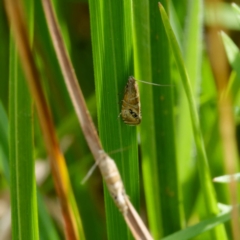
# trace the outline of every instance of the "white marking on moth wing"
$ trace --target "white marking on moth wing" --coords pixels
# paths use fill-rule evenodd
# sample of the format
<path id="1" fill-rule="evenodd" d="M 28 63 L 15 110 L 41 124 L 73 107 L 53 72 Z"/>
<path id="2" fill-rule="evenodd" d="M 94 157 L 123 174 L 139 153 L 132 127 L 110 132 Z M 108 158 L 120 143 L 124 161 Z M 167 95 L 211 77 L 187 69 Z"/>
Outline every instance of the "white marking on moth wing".
<path id="1" fill-rule="evenodd" d="M 106 175 L 106 179 L 107 179 L 119 176 L 119 173 L 118 172 L 114 172 L 114 169 L 113 172 L 108 173 L 108 175 Z"/>
<path id="2" fill-rule="evenodd" d="M 115 160 L 113 160 L 108 156 L 106 155 L 107 157 L 100 161 L 99 166 L 103 169 L 101 170 L 105 173 L 111 172 L 115 170 L 118 171 L 117 167 L 114 161 Z"/>
<path id="3" fill-rule="evenodd" d="M 134 94 L 137 96 L 133 96 L 130 98 L 128 98 L 129 101 L 134 100 L 139 98 L 139 96 L 138 91 Z"/>
<path id="4" fill-rule="evenodd" d="M 126 199 L 127 197 L 126 195 L 121 193 L 120 191 L 119 193 L 115 194 L 117 193 L 112 193 L 112 196 L 115 203 L 118 207 L 121 212 L 125 215 L 126 215 L 128 211 L 128 207 Z"/>
<path id="5" fill-rule="evenodd" d="M 122 182 L 121 181 L 117 181 L 117 182 L 110 184 L 109 185 L 111 189 L 111 190 L 115 190 L 120 191 L 123 187 Z"/>
<path id="6" fill-rule="evenodd" d="M 123 194 L 119 194 L 116 198 L 115 200 L 118 204 L 120 210 L 125 216 L 127 213 L 128 209 L 127 202 L 125 198 L 126 198 Z"/>
<path id="7" fill-rule="evenodd" d="M 124 103 L 130 107 L 137 108 L 140 104 L 139 103 L 134 105 L 129 103 L 124 100 L 123 101 Z M 126 109 L 125 111 L 127 111 Z"/>

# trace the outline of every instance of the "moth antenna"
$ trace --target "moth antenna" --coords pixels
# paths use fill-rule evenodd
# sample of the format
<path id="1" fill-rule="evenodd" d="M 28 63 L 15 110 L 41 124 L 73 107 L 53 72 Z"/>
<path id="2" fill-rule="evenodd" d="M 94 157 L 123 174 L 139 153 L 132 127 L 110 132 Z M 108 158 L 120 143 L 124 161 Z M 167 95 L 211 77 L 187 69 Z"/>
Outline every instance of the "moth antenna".
<path id="1" fill-rule="evenodd" d="M 144 83 L 151 85 L 160 86 L 167 86 L 171 87 L 174 85 L 163 85 L 154 83 L 141 80 L 134 79 L 136 80 L 136 81 Z"/>
<path id="2" fill-rule="evenodd" d="M 95 162 L 94 164 L 90 169 L 86 175 L 81 182 L 82 185 L 85 184 L 85 183 L 90 177 L 92 175 L 98 164 L 98 162 Z"/>
<path id="3" fill-rule="evenodd" d="M 125 151 L 131 147 L 131 144 L 130 146 L 126 146 L 126 147 L 115 150 L 108 152 L 108 154 L 114 154 L 120 152 Z"/>

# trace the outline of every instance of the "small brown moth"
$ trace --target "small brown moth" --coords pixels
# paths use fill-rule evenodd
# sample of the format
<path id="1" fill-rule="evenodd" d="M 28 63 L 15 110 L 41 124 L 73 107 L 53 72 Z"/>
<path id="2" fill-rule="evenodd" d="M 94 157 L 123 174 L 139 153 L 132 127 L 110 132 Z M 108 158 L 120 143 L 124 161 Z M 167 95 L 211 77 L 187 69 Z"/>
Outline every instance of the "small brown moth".
<path id="1" fill-rule="evenodd" d="M 124 97 L 122 101 L 122 107 L 120 115 L 121 115 L 124 122 L 125 123 L 129 125 L 134 126 L 140 124 L 142 119 L 141 112 L 140 99 L 138 85 L 134 77 L 132 76 L 130 76 L 128 80 L 127 84 L 125 87 Z"/>
<path id="2" fill-rule="evenodd" d="M 108 189 L 114 201 L 118 208 L 122 213 L 124 215 L 126 215 L 128 211 L 127 199 L 128 197 L 126 194 L 123 182 L 122 181 L 120 174 L 116 165 L 113 159 L 112 159 L 103 151 L 101 152 L 102 156 L 98 164 L 99 167 L 103 177 L 105 180 Z"/>
<path id="3" fill-rule="evenodd" d="M 140 124 L 142 119 L 141 112 L 140 98 L 138 86 L 137 81 L 147 84 L 158 86 L 169 86 L 171 87 L 173 85 L 165 85 L 148 82 L 140 80 L 136 80 L 133 76 L 129 76 L 127 84 L 125 87 L 124 97 L 122 101 L 122 107 L 121 112 L 119 116 L 121 115 L 124 122 L 125 123 L 131 126 L 135 126 Z"/>
<path id="4" fill-rule="evenodd" d="M 126 215 L 128 210 L 127 199 L 128 198 L 126 194 L 125 190 L 120 174 L 116 165 L 113 159 L 108 156 L 103 150 L 99 150 L 100 156 L 92 167 L 89 171 L 84 179 L 83 178 L 82 184 L 87 181 L 87 180 L 91 175 L 96 167 L 99 166 L 99 168 L 106 183 L 108 189 L 115 203 L 121 212 L 125 215 Z"/>

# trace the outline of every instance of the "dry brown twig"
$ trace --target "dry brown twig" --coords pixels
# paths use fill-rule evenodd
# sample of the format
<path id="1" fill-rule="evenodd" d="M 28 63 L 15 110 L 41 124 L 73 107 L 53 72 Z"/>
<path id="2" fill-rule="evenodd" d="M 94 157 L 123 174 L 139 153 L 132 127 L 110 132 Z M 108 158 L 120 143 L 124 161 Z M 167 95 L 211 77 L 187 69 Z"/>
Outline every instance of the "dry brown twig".
<path id="1" fill-rule="evenodd" d="M 132 233 L 135 239 L 153 239 L 126 195 L 123 183 L 120 174 L 114 161 L 104 151 L 101 144 L 94 125 L 88 112 L 84 98 L 78 83 L 77 78 L 66 50 L 64 44 L 54 12 L 50 0 L 42 0 L 42 2 L 50 33 L 62 72 L 68 90 L 84 134 L 92 153 L 99 168 L 116 205 L 123 214 L 124 218 Z"/>

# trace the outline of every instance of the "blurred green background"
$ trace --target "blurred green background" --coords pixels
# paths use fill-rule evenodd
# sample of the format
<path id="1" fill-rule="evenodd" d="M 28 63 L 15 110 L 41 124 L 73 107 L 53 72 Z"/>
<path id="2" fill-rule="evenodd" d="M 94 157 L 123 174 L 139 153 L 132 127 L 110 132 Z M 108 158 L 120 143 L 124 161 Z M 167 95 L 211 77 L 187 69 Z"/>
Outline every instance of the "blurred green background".
<path id="1" fill-rule="evenodd" d="M 60 144 L 66 158 L 71 181 L 83 224 L 86 239 L 107 239 L 107 232 L 102 179 L 97 169 L 85 185 L 80 185 L 81 181 L 94 162 L 81 130 L 64 83 L 48 32 L 40 0 L 34 1 L 34 28 L 33 49 L 41 76 L 46 96 L 52 112 L 56 129 Z M 217 92 L 209 58 L 207 50 L 209 28 L 215 24 L 219 24 L 238 47 L 240 43 L 240 22 L 236 12 L 231 6 L 229 1 L 220 2 L 218 11 L 220 17 L 214 18 L 211 5 L 206 2 L 202 10 L 195 10 L 203 24 L 193 23 L 194 17 L 190 15 L 195 12 L 191 0 L 178 1 L 171 0 L 169 6 L 170 19 L 183 54 L 187 70 L 192 81 L 192 86 L 197 107 L 211 174 L 212 177 L 225 175 L 226 171 L 223 157 L 222 142 L 220 138 L 218 126 L 219 116 L 217 108 Z M 175 136 L 176 149 L 168 151 L 176 151 L 176 158 L 179 162 L 174 166 L 177 173 L 176 177 L 181 200 L 177 215 L 179 214 L 179 225 L 184 228 L 197 223 L 206 218 L 203 199 L 196 164 L 196 151 L 192 134 L 190 118 L 184 91 L 181 85 L 180 77 L 171 52 L 170 57 L 172 91 L 165 94 L 173 100 L 172 110 L 174 119 L 173 135 Z M 54 4 L 61 30 L 81 88 L 88 106 L 89 111 L 98 130 L 97 108 L 94 77 L 93 54 L 91 37 L 89 5 L 87 1 L 68 1 L 60 0 Z M 0 240 L 10 239 L 10 201 L 8 155 L 9 81 L 10 31 L 2 0 L 0 6 L 0 151 Z M 40 239 L 64 239 L 62 218 L 51 175 L 36 111 L 34 109 L 34 152 L 40 209 L 47 209 L 38 212 L 39 218 L 39 229 Z M 239 108 L 240 104 L 239 91 L 239 60 L 233 64 L 229 59 L 228 67 L 231 84 L 229 88 L 233 96 L 233 104 L 232 108 L 235 120 L 237 145 L 240 146 Z M 145 222 L 149 227 L 149 215 L 146 200 L 146 189 L 144 173 L 144 154 L 141 140 L 139 140 L 140 186 L 140 214 Z M 218 202 L 229 204 L 229 195 L 226 185 L 215 183 L 214 185 Z M 156 222 L 149 228 L 154 229 L 162 226 L 171 224 L 171 219 L 161 218 L 162 223 Z M 162 237 L 181 229 L 179 226 L 174 229 L 160 231 Z M 196 56 L 197 76 L 191 75 L 192 65 Z M 210 235 L 196 233 L 195 239 L 211 239 Z M 145 85 L 140 84 L 142 102 L 147 98 L 144 94 Z M 229 221 L 226 225 L 228 239 L 232 239 Z M 151 13 L 151 7 L 155 4 L 157 9 L 157 1 L 146 1 Z M 118 92 L 119 105 L 115 108 L 119 109 L 124 90 Z M 138 138 L 144 139 L 144 129 L 138 129 Z M 151 107 L 152 102 L 144 102 L 143 111 Z M 160 169 L 159 172 L 169 172 L 174 167 L 169 165 L 167 169 Z M 238 49 L 234 52 L 231 48 L 227 54 L 238 55 Z M 162 212 L 166 211 L 165 216 L 172 210 L 163 207 Z M 197 56 L 191 55 L 193 49 L 197 49 Z M 172 194 L 171 189 L 164 189 L 168 195 Z M 233 42 L 225 43 L 225 47 L 232 46 Z M 164 143 L 166 136 L 158 136 Z M 195 28 L 201 28 L 196 32 L 189 31 Z M 165 61 L 167 57 L 163 55 L 160 61 Z M 153 96 L 157 94 L 153 86 Z M 160 146 L 164 148 L 172 148 L 169 146 Z M 154 132 L 159 129 L 155 125 Z M 156 136 L 156 146 L 159 141 Z M 152 28 L 145 30 L 151 32 Z M 196 46 L 192 45 L 195 40 Z M 158 188 L 162 190 L 159 183 Z M 138 1 L 133 1 L 135 5 Z M 144 29 L 139 30 L 144 33 Z M 171 214 L 175 214 L 174 209 Z M 159 200 L 164 202 L 163 198 Z"/>

